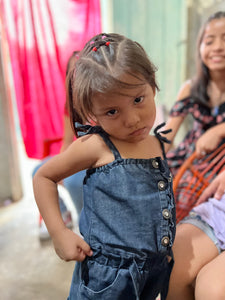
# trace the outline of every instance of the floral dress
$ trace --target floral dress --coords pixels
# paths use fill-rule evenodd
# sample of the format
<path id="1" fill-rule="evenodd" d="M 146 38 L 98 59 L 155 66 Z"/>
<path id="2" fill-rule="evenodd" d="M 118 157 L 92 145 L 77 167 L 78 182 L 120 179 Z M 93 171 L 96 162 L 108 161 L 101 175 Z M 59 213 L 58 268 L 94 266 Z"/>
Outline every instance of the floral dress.
<path id="1" fill-rule="evenodd" d="M 213 107 L 215 108 L 210 108 L 201 103 L 197 103 L 192 97 L 188 97 L 181 100 L 177 101 L 170 111 L 170 117 L 175 117 L 180 116 L 185 117 L 190 113 L 194 120 L 193 124 L 193 128 L 188 132 L 181 143 L 174 150 L 167 152 L 167 158 L 169 166 L 174 177 L 178 170 L 183 163 L 194 151 L 196 142 L 201 135 L 208 129 L 220 123 L 225 122 L 225 103 L 223 103 L 219 106 Z"/>
<path id="2" fill-rule="evenodd" d="M 210 128 L 220 123 L 225 122 L 225 102 L 219 106 L 212 109 L 200 103 L 197 103 L 193 98 L 189 97 L 176 102 L 170 113 L 171 117 L 181 116 L 184 117 L 190 113 L 194 120 L 192 128 L 186 135 L 183 140 L 178 146 L 177 148 L 167 153 L 167 159 L 170 170 L 175 177 L 179 169 L 184 162 L 194 151 L 196 142 L 201 135 Z M 195 159 L 192 163 L 192 169 L 186 169 L 186 170 L 181 177 L 174 193 L 176 205 L 176 215 L 177 223 L 181 221 L 190 211 L 195 205 L 201 193 L 204 189 L 204 185 L 195 172 L 193 175 L 193 170 L 197 170 L 197 173 L 204 177 L 207 182 L 210 182 L 222 169 L 224 165 L 222 164 L 220 168 L 216 171 L 213 167 L 210 167 L 211 163 L 210 160 L 211 154 L 208 154 L 201 159 Z M 225 142 L 224 139 L 221 144 Z"/>

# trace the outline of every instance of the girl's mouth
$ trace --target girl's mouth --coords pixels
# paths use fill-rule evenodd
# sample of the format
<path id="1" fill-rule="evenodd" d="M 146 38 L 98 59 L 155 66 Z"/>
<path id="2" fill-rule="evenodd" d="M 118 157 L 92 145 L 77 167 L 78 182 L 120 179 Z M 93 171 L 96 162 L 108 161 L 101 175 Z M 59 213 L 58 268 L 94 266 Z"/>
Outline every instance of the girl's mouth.
<path id="1" fill-rule="evenodd" d="M 138 136 L 143 134 L 145 132 L 146 128 L 145 127 L 143 128 L 138 129 L 134 131 L 129 135 L 135 136 Z"/>

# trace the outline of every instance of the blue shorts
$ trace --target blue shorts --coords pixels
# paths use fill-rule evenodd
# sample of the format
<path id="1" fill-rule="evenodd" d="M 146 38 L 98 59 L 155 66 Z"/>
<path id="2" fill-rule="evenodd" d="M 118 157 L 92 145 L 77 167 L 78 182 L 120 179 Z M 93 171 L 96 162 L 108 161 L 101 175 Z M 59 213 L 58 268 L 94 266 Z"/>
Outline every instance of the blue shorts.
<path id="1" fill-rule="evenodd" d="M 178 225 L 181 224 L 191 224 L 197 227 L 203 231 L 213 242 L 217 248 L 220 255 L 221 252 L 221 248 L 219 246 L 219 242 L 216 236 L 212 227 L 202 219 L 200 215 L 199 215 L 193 211 L 191 211 L 188 216 L 187 216 L 181 221 L 180 221 Z"/>

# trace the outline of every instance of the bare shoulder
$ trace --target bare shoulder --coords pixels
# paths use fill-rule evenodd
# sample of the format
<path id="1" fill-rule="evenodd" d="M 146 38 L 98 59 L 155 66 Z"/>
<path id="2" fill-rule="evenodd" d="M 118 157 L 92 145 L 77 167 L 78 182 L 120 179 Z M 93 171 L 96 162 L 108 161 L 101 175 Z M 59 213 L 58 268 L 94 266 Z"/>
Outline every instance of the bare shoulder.
<path id="1" fill-rule="evenodd" d="M 111 154 L 109 150 L 101 137 L 97 134 L 93 134 L 85 136 L 79 138 L 70 145 L 66 150 L 59 154 L 55 156 L 43 165 L 38 174 L 48 178 L 51 178 L 54 182 L 58 182 L 63 179 L 71 175 L 80 171 L 92 168 L 98 166 L 100 161 L 102 161 L 102 157 L 106 157 L 106 154 Z"/>
<path id="2" fill-rule="evenodd" d="M 78 140 L 74 141 L 78 144 L 79 144 L 84 147 L 91 146 L 90 150 L 100 147 L 101 147 L 105 144 L 103 140 L 99 134 L 88 134 L 83 136 L 82 136 L 76 139 Z"/>
<path id="3" fill-rule="evenodd" d="M 84 161 L 89 162 L 88 168 L 100 166 L 108 163 L 114 160 L 114 157 L 111 151 L 103 139 L 99 134 L 90 134 L 92 135 L 88 135 L 78 138 L 74 143 L 74 152 L 78 151 L 81 158 L 81 160 L 86 160 Z"/>
<path id="4" fill-rule="evenodd" d="M 190 96 L 191 88 L 191 81 L 190 79 L 186 81 L 182 84 L 182 85 L 178 93 L 177 97 L 177 101 L 178 101 L 189 96 Z"/>
<path id="5" fill-rule="evenodd" d="M 89 134 L 91 135 L 86 135 L 78 138 L 74 143 L 74 148 L 78 148 L 78 147 L 83 151 L 89 155 L 93 156 L 97 158 L 102 155 L 102 152 L 107 151 L 108 148 L 105 143 L 101 136 L 98 134 Z"/>

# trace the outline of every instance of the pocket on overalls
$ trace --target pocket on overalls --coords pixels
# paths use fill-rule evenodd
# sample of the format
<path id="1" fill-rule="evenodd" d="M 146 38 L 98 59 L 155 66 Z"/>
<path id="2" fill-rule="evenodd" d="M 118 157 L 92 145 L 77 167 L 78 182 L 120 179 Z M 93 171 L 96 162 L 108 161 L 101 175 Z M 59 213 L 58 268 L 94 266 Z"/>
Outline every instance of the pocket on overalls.
<path id="1" fill-rule="evenodd" d="M 95 261 L 87 261 L 82 269 L 82 282 L 80 286 L 80 291 L 81 299 L 106 300 L 128 300 L 136 299 L 133 285 L 129 270 L 125 269 L 119 269 L 119 268 L 101 264 Z"/>

